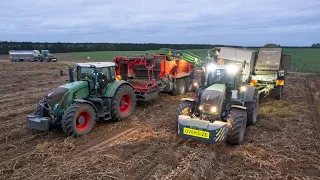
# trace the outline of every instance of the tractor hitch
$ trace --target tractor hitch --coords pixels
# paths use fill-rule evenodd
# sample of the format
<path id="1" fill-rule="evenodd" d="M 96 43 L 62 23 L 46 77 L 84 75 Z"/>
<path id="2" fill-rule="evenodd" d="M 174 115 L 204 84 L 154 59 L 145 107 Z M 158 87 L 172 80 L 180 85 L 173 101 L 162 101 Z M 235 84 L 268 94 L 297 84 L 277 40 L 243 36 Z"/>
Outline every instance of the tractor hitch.
<path id="1" fill-rule="evenodd" d="M 179 115 L 178 120 L 178 135 L 183 138 L 196 139 L 205 142 L 214 144 L 212 143 L 222 142 L 226 140 L 227 128 L 227 122 L 215 121 L 212 123 L 209 121 L 201 120 L 197 118 L 193 118 L 189 116 L 183 115 Z"/>

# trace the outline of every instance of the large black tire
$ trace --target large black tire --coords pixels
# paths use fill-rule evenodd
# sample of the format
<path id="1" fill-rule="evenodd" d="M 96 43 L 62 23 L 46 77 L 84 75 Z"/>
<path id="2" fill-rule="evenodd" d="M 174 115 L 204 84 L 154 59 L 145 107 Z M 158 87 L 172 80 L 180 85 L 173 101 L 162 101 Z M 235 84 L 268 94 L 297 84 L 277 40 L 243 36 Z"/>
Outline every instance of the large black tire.
<path id="1" fill-rule="evenodd" d="M 175 81 L 173 89 L 171 92 L 172 92 L 172 95 L 177 96 L 175 95 L 185 94 L 186 92 L 186 83 L 184 79 L 180 78 L 181 79 L 176 79 L 176 83 Z"/>
<path id="2" fill-rule="evenodd" d="M 189 78 L 191 77 L 186 77 L 185 80 L 186 84 L 186 88 L 187 92 L 193 92 L 194 90 L 193 83 L 193 79 Z"/>
<path id="3" fill-rule="evenodd" d="M 257 91 L 255 91 L 253 98 L 254 99 L 250 102 L 248 102 L 246 103 L 247 111 L 247 126 L 256 124 L 257 120 L 257 117 L 259 105 L 259 95 Z"/>
<path id="4" fill-rule="evenodd" d="M 97 117 L 97 115 L 94 108 L 90 104 L 82 103 L 75 103 L 68 107 L 63 116 L 61 122 L 62 127 L 64 132 L 68 135 L 73 137 L 77 137 L 88 133 L 92 130 L 95 124 Z"/>
<path id="5" fill-rule="evenodd" d="M 131 86 L 124 84 L 119 87 L 116 92 L 115 95 L 112 100 L 112 104 L 111 111 L 113 120 L 117 121 L 121 121 L 121 120 L 126 118 L 132 115 L 135 109 L 136 105 L 136 96 L 134 90 Z"/>
<path id="6" fill-rule="evenodd" d="M 243 141 L 246 128 L 247 114 L 248 113 L 244 110 L 235 108 L 231 108 L 227 121 L 228 121 L 227 130 L 227 135 L 226 140 L 228 144 L 234 145 L 238 145 L 242 143 Z"/>
<path id="7" fill-rule="evenodd" d="M 283 86 L 277 86 L 275 90 L 276 91 L 275 93 L 276 95 L 275 94 L 275 99 L 280 100 L 282 99 L 283 90 Z"/>

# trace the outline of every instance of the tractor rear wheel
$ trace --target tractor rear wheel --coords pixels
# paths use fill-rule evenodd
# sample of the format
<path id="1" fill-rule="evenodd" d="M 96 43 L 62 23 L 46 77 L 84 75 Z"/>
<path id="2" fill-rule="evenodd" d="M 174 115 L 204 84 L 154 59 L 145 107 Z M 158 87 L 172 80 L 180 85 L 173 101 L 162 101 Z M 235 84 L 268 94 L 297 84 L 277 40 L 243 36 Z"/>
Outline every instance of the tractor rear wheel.
<path id="1" fill-rule="evenodd" d="M 171 92 L 172 92 L 172 95 L 177 96 L 175 95 L 185 94 L 186 92 L 186 83 L 184 79 L 180 78 L 181 79 L 176 79 L 176 83 L 175 81 L 173 89 Z"/>
<path id="2" fill-rule="evenodd" d="M 242 143 L 244 138 L 246 127 L 247 116 L 247 112 L 245 110 L 234 108 L 233 107 L 230 111 L 227 121 L 227 136 L 226 140 L 228 144 L 234 145 L 238 145 Z"/>
<path id="3" fill-rule="evenodd" d="M 112 100 L 112 117 L 115 121 L 119 121 L 130 116 L 131 116 L 135 109 L 136 105 L 136 96 L 134 91 L 133 88 L 128 85 L 121 85 L 117 90 Z"/>
<path id="4" fill-rule="evenodd" d="M 259 105 L 259 95 L 257 91 L 255 91 L 253 98 L 254 99 L 250 102 L 246 103 L 247 111 L 247 126 L 256 124 L 257 120 L 257 117 Z"/>
<path id="5" fill-rule="evenodd" d="M 75 137 L 83 135 L 89 133 L 93 128 L 95 124 L 97 117 L 94 107 L 88 104 L 84 103 L 76 103 L 74 104 L 73 104 L 69 107 L 68 108 L 63 116 L 61 121 L 63 130 L 67 135 Z"/>

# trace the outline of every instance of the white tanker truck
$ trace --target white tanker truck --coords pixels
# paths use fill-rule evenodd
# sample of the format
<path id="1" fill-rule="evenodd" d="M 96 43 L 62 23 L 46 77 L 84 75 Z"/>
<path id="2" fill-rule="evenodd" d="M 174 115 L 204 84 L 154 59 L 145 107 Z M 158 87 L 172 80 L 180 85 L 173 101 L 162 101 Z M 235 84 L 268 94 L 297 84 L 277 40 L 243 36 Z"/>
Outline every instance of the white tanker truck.
<path id="1" fill-rule="evenodd" d="M 37 61 L 44 62 L 42 61 L 51 62 L 56 62 L 57 60 L 57 58 L 53 55 L 51 54 L 49 50 L 40 50 L 42 51 L 36 50 L 11 50 L 9 51 L 10 59 L 13 62 L 32 62 Z"/>

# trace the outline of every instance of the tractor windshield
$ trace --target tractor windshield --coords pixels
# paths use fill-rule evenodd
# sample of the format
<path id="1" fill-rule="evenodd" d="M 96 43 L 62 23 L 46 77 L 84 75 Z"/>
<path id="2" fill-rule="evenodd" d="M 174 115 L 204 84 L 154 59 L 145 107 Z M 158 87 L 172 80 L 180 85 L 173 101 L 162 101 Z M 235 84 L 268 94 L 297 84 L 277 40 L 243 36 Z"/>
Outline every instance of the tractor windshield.
<path id="1" fill-rule="evenodd" d="M 48 50 L 43 50 L 40 52 L 44 55 L 46 55 L 50 54 Z"/>
<path id="2" fill-rule="evenodd" d="M 78 72 L 78 80 L 88 78 L 94 81 L 95 81 L 95 72 L 98 73 L 101 73 L 101 77 L 99 77 L 100 80 L 100 78 L 104 80 L 104 82 L 108 82 L 114 80 L 115 78 L 115 68 L 113 67 L 97 68 L 96 71 L 95 70 L 95 68 L 89 67 L 77 67 L 79 68 L 77 72 Z"/>
<path id="3" fill-rule="evenodd" d="M 88 78 L 94 81 L 95 80 L 94 69 L 95 68 L 87 67 L 79 67 L 77 76 L 78 78 L 78 80 Z"/>

